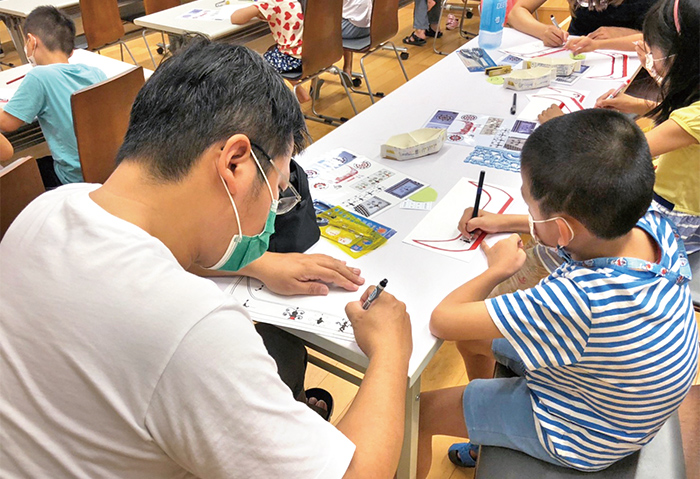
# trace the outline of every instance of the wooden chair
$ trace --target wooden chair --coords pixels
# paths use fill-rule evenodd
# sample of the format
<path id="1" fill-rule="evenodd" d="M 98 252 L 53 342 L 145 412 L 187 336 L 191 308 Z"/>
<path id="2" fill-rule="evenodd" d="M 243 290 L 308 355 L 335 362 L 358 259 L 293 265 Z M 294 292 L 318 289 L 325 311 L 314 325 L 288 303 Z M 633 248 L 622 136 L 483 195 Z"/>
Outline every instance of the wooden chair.
<path id="1" fill-rule="evenodd" d="M 318 83 L 316 79 L 323 73 L 332 73 L 338 76 L 351 104 L 353 110 L 356 115 L 357 111 L 349 89 L 342 80 L 342 72 L 333 64 L 343 57 L 343 45 L 341 32 L 342 10 L 342 0 L 308 0 L 304 16 L 304 25 L 302 55 L 302 73 L 289 72 L 281 74 L 284 78 L 297 82 L 294 91 L 304 83 L 312 80 L 316 87 L 316 92 L 311 95 L 313 116 L 305 115 L 307 119 L 337 126 L 347 120 L 347 118 L 337 118 L 319 114 L 314 107 L 318 93 Z"/>
<path id="2" fill-rule="evenodd" d="M 38 166 L 36 160 L 31 157 L 25 157 L 15 161 L 0 171 L 0 239 L 2 238 L 12 222 L 29 203 L 45 191 Z"/>
<path id="3" fill-rule="evenodd" d="M 74 126 L 83 176 L 86 183 L 104 183 L 114 169 L 114 163 L 118 150 L 122 143 L 128 127 L 131 108 L 138 92 L 144 83 L 143 67 L 138 66 L 117 76 L 74 92 L 71 97 L 71 102 Z"/>
<path id="4" fill-rule="evenodd" d="M 138 65 L 128 46 L 121 40 L 125 33 L 125 29 L 119 11 L 117 0 L 79 0 L 84 32 L 87 42 L 87 49 L 91 51 L 98 51 L 103 48 L 117 43 L 120 45 L 121 59 L 124 60 L 123 50 L 125 47 L 134 64 Z"/>
<path id="5" fill-rule="evenodd" d="M 364 53 L 360 60 L 362 75 L 365 80 L 368 92 L 360 91 L 352 89 L 353 92 L 369 95 L 372 103 L 375 103 L 374 96 L 382 97 L 383 94 L 372 92 L 370 83 L 364 65 L 364 60 L 370 55 L 381 49 L 386 45 L 392 48 L 398 61 L 406 81 L 410 80 L 409 79 L 398 51 L 394 43 L 389 40 L 397 34 L 399 28 L 398 15 L 398 6 L 399 0 L 373 0 L 372 11 L 370 22 L 370 36 L 354 39 L 343 39 L 343 48 L 354 53 Z"/>
<path id="6" fill-rule="evenodd" d="M 143 0 L 145 14 L 148 15 L 179 6 L 182 2 L 179 0 Z M 146 38 L 146 34 L 151 30 L 146 29 L 142 29 L 142 37 L 155 69 L 157 66 L 154 56 L 153 56 Z M 159 51 L 164 53 L 169 49 L 165 39 L 164 33 L 160 31 L 162 39 L 162 43 L 158 44 Z"/>
<path id="7" fill-rule="evenodd" d="M 442 16 L 445 11 L 449 13 L 454 12 L 458 12 L 460 15 L 459 28 L 460 36 L 465 39 L 470 39 L 478 35 L 478 32 L 472 32 L 465 30 L 463 26 L 465 19 L 470 19 L 473 17 L 474 11 L 479 12 L 480 0 L 463 0 L 459 3 L 455 2 L 450 2 L 447 0 L 443 0 L 438 21 L 438 25 L 441 25 Z M 438 36 L 437 33 L 433 39 L 433 48 L 434 52 L 442 55 L 446 55 L 449 53 L 438 50 L 436 44 Z"/>

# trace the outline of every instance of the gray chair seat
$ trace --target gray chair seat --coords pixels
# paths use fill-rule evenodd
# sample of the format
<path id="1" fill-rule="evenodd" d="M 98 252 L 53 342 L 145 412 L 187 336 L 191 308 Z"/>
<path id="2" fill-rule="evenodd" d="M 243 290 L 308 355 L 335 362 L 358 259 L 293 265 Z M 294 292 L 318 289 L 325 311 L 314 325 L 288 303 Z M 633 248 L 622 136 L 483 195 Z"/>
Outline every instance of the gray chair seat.
<path id="1" fill-rule="evenodd" d="M 514 450 L 491 446 L 481 446 L 474 479 L 574 479 L 686 479 L 686 473 L 679 419 L 676 411 L 652 440 L 638 452 L 626 457 L 600 472 L 582 472 L 546 463 Z"/>
<path id="2" fill-rule="evenodd" d="M 343 48 L 349 50 L 356 52 L 360 52 L 364 51 L 369 48 L 371 41 L 370 35 L 358 38 L 350 39 L 343 39 Z"/>

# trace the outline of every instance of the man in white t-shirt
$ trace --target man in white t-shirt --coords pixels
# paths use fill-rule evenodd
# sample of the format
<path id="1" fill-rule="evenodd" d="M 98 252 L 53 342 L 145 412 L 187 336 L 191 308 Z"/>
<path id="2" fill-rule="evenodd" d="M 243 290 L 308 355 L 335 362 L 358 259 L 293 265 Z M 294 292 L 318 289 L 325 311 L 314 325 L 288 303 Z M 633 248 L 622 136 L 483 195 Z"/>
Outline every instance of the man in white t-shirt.
<path id="1" fill-rule="evenodd" d="M 3 383 L 0 398 L 0 477 L 196 478 L 317 478 L 392 477 L 398 462 L 403 428 L 405 387 L 411 347 L 410 326 L 404 305 L 385 292 L 366 312 L 357 300 L 346 305 L 358 344 L 371 360 L 361 388 L 337 429 L 291 396 L 244 308 L 210 281 L 187 271 L 209 269 L 258 277 L 273 291 L 291 294 L 328 292 L 327 282 L 356 290 L 360 273 L 326 256 L 264 254 L 274 215 L 294 206 L 295 197 L 279 194 L 288 187 L 289 158 L 303 147 L 307 131 L 298 103 L 274 69 L 245 47 L 199 42 L 164 63 L 142 89 L 135 102 L 127 135 L 117 158 L 117 169 L 104 185 L 70 184 L 40 196 L 19 215 L 0 243 L 0 374 Z"/>

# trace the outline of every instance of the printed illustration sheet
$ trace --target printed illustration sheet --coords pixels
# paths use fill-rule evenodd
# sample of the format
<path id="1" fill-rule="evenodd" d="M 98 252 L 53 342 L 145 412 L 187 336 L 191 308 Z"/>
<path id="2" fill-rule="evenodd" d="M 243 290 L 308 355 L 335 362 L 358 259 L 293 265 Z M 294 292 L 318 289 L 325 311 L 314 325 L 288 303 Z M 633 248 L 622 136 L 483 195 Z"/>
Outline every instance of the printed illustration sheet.
<path id="1" fill-rule="evenodd" d="M 457 228 L 458 222 L 466 208 L 473 207 L 477 189 L 477 181 L 462 177 L 458 182 L 447 194 L 404 239 L 405 243 L 463 261 L 469 262 L 478 251 L 480 244 L 487 235 L 483 234 L 469 242 L 462 237 Z M 507 213 L 515 200 L 518 206 L 522 205 L 519 192 L 507 188 L 489 184 L 484 184 L 480 204 L 480 210 L 496 213 Z"/>
<path id="2" fill-rule="evenodd" d="M 447 142 L 465 146 L 478 146 L 503 150 L 519 154 L 527 138 L 538 126 L 536 122 L 517 120 L 513 118 L 507 118 L 446 110 L 438 110 L 424 126 L 431 128 L 442 128 L 447 130 Z"/>
<path id="3" fill-rule="evenodd" d="M 225 291 L 233 295 L 249 312 L 253 320 L 264 323 L 315 333 L 321 335 L 354 342 L 354 333 L 350 322 L 341 311 L 337 313 L 331 313 L 299 305 L 294 305 L 296 300 L 300 303 L 313 304 L 307 300 L 314 298 L 300 298 L 280 296 L 269 291 L 260 281 L 247 277 L 239 277 Z"/>
<path id="4" fill-rule="evenodd" d="M 340 149 L 329 152 L 312 164 L 305 166 L 305 170 L 308 176 L 311 194 L 314 198 L 330 205 L 340 206 L 347 210 L 369 218 L 399 203 L 404 199 L 425 187 L 426 183 L 407 176 L 395 170 L 348 151 Z"/>

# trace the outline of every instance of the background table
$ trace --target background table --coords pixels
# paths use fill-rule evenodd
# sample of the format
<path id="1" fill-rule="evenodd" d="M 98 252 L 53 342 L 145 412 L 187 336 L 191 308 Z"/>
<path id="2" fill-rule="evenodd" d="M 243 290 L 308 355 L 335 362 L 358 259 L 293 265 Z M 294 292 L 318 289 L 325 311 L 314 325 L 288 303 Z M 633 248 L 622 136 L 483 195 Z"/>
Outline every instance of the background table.
<path id="1" fill-rule="evenodd" d="M 181 36 L 188 33 L 196 33 L 204 36 L 211 40 L 223 40 L 243 42 L 251 37 L 267 31 L 267 24 L 256 19 L 244 25 L 234 25 L 224 20 L 198 20 L 178 18 L 194 9 L 220 10 L 216 5 L 218 0 L 195 0 L 195 1 L 135 19 L 134 23 L 141 27 L 174 35 Z M 246 3 L 252 5 L 252 2 L 235 2 L 231 3 Z"/>
<path id="2" fill-rule="evenodd" d="M 303 165 L 308 165 L 330 150 L 344 148 L 400 171 L 429 185 L 439 192 L 438 202 L 462 176 L 476 180 L 480 170 L 486 169 L 486 182 L 518 189 L 521 185 L 520 174 L 485 168 L 463 162 L 471 151 L 470 147 L 446 144 L 438 154 L 402 162 L 380 158 L 380 145 L 391 136 L 421 128 L 439 108 L 509 118 L 513 91 L 488 83 L 484 73 L 469 73 L 455 52 L 442 60 L 323 138 L 309 147 L 298 160 Z M 406 406 L 406 428 L 398 478 L 415 478 L 420 382 L 421 373 L 442 343 L 429 332 L 429 321 L 432 310 L 452 290 L 485 270 L 487 263 L 480 252 L 469 264 L 403 243 L 403 239 L 428 212 L 400 209 L 397 205 L 371 219 L 397 230 L 397 234 L 379 249 L 355 260 L 346 256 L 323 239 L 310 249 L 309 253 L 325 253 L 344 260 L 360 269 L 369 284 L 375 284 L 385 277 L 389 279 L 387 291 L 406 303 L 412 320 L 413 352 L 409 367 Z M 305 340 L 310 347 L 360 371 L 366 368 L 368 361 L 357 345 L 304 332 L 290 331 Z M 316 310 L 331 311 L 341 314 L 346 303 L 359 298 L 359 294 L 333 290 L 326 298 L 289 298 L 290 307 L 308 301 Z M 583 103 L 584 107 L 592 107 L 600 94 L 622 82 L 581 78 L 572 88 L 591 91 Z M 536 40 L 512 29 L 505 29 L 502 49 Z M 537 90 L 518 93 L 518 113 L 528 104 L 526 94 Z M 494 51 L 490 54 L 496 61 L 506 54 Z M 476 47 L 476 39 L 469 42 L 468 47 Z M 222 285 L 231 281 L 217 280 Z"/>

